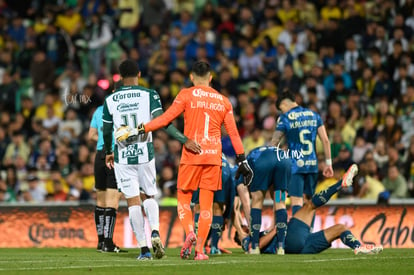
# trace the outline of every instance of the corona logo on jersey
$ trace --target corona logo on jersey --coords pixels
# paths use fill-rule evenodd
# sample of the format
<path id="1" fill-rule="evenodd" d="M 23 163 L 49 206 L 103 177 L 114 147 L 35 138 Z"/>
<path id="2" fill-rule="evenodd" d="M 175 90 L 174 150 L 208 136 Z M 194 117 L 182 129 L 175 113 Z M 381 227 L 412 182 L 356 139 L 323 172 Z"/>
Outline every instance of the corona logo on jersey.
<path id="1" fill-rule="evenodd" d="M 203 97 L 216 98 L 222 100 L 223 100 L 223 96 L 221 94 L 208 92 L 198 88 L 199 89 L 194 89 L 192 93 L 194 97 Z"/>
<path id="2" fill-rule="evenodd" d="M 117 93 L 113 95 L 112 100 L 116 102 L 120 101 L 118 100 L 128 99 L 136 97 L 141 97 L 141 94 L 138 92 L 124 92 L 120 93 Z"/>

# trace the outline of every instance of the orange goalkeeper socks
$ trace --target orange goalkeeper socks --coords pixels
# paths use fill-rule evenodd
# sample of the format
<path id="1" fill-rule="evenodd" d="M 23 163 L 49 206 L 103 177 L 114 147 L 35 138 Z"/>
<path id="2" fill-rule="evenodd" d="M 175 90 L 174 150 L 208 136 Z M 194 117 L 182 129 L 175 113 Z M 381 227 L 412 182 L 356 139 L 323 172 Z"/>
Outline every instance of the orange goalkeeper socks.
<path id="1" fill-rule="evenodd" d="M 178 189 L 177 194 L 177 199 L 178 203 L 177 207 L 178 215 L 180 221 L 186 233 L 187 237 L 189 233 L 194 231 L 192 213 L 191 207 L 190 205 L 193 191 L 185 191 Z"/>
<path id="2" fill-rule="evenodd" d="M 213 203 L 214 191 L 204 189 L 200 189 L 199 197 L 200 207 L 200 213 L 198 225 L 198 232 L 197 237 L 196 252 L 203 253 L 203 249 L 210 229 L 212 220 L 212 207 Z"/>

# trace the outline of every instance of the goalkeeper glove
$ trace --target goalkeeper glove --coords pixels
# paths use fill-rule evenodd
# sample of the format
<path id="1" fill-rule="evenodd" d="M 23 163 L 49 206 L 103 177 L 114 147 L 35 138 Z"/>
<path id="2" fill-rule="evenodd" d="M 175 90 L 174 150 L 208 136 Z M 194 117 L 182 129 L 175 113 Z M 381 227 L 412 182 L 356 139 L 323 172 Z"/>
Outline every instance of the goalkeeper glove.
<path id="1" fill-rule="evenodd" d="M 244 154 L 239 154 L 241 155 L 236 155 L 236 161 L 238 165 L 238 168 L 235 176 L 236 180 L 240 178 L 241 175 L 243 175 L 243 182 L 245 186 L 249 186 L 250 185 L 254 175 L 253 171 L 250 167 L 246 159 Z"/>
<path id="2" fill-rule="evenodd" d="M 145 128 L 144 123 L 140 123 L 137 128 L 136 127 L 137 133 L 138 135 L 145 134 Z"/>

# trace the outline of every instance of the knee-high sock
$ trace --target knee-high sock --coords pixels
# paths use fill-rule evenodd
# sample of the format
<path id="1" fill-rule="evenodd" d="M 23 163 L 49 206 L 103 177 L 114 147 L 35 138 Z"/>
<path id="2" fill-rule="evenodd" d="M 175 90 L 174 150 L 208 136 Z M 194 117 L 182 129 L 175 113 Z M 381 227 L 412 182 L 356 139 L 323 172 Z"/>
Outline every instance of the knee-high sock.
<path id="1" fill-rule="evenodd" d="M 132 229 L 134 233 L 138 243 L 141 248 L 143 247 L 147 247 L 146 237 L 145 232 L 145 223 L 142 211 L 141 205 L 133 205 L 135 206 L 131 206 L 128 208 L 129 212 L 129 217 Z"/>
<path id="2" fill-rule="evenodd" d="M 195 213 L 194 218 L 194 231 L 197 235 L 198 231 L 198 227 L 199 215 L 200 215 L 199 213 Z"/>
<path id="3" fill-rule="evenodd" d="M 211 225 L 212 219 L 212 207 L 213 203 L 214 191 L 204 189 L 200 189 L 200 194 L 199 198 L 200 204 L 200 208 L 199 225 L 197 237 L 196 252 L 203 253 L 203 249 L 209 233 Z"/>
<path id="4" fill-rule="evenodd" d="M 178 190 L 177 195 L 178 204 L 177 206 L 178 216 L 187 236 L 190 232 L 194 232 L 193 222 L 192 217 L 192 212 L 191 207 L 190 205 L 192 196 L 192 192 L 183 192 L 182 190 Z"/>
<path id="5" fill-rule="evenodd" d="M 280 209 L 276 211 L 275 212 L 276 224 L 276 228 L 278 244 L 278 248 L 284 248 L 285 244 L 285 240 L 287 231 L 287 213 L 286 209 Z"/>
<path id="6" fill-rule="evenodd" d="M 113 236 L 116 220 L 116 216 L 117 212 L 116 209 L 107 207 L 109 208 L 105 208 L 104 229 L 104 241 L 107 243 L 112 243 L 113 241 Z"/>
<path id="7" fill-rule="evenodd" d="M 353 249 L 357 248 L 357 247 L 361 246 L 361 244 L 354 236 L 349 230 L 345 230 L 347 231 L 342 232 L 340 236 L 341 241 L 346 245 Z"/>
<path id="8" fill-rule="evenodd" d="M 252 249 L 255 249 L 257 247 L 259 247 L 259 237 L 261 225 L 262 217 L 262 210 L 257 208 L 252 208 L 251 211 L 251 235 L 252 233 L 251 242 L 252 246 L 251 244 Z"/>
<path id="9" fill-rule="evenodd" d="M 215 247 L 218 248 L 218 243 L 220 238 L 221 238 L 224 225 L 224 221 L 223 216 L 213 216 L 211 228 L 211 247 Z"/>
<path id="10" fill-rule="evenodd" d="M 95 216 L 94 214 L 96 229 L 98 237 L 98 242 L 103 242 L 104 240 L 104 220 L 105 208 L 104 208 L 97 206 L 95 208 Z"/>
<path id="11" fill-rule="evenodd" d="M 148 219 L 150 226 L 151 230 L 154 231 L 159 231 L 159 208 L 158 204 L 155 199 L 151 198 L 144 200 L 143 204 L 144 210 Z"/>
<path id="12" fill-rule="evenodd" d="M 332 196 L 333 195 L 341 189 L 342 179 L 336 183 L 328 188 L 318 193 L 313 195 L 312 199 L 312 203 L 317 207 L 319 207 L 327 203 Z"/>

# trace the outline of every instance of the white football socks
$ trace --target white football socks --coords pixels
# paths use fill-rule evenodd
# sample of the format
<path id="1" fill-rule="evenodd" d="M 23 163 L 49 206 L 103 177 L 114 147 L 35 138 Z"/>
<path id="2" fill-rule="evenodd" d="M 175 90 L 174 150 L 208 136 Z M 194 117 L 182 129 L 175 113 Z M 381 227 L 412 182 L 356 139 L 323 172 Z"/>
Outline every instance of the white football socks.
<path id="1" fill-rule="evenodd" d="M 144 200 L 143 205 L 144 209 L 150 225 L 151 229 L 151 231 L 155 231 L 153 230 L 159 231 L 159 206 L 155 199 L 151 198 Z"/>
<path id="2" fill-rule="evenodd" d="M 128 208 L 129 212 L 129 217 L 131 226 L 137 240 L 138 244 L 141 248 L 147 246 L 145 230 L 145 223 L 142 211 L 141 205 L 133 205 L 135 206 L 131 206 Z"/>

